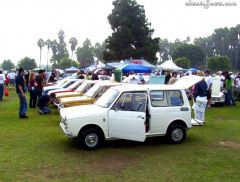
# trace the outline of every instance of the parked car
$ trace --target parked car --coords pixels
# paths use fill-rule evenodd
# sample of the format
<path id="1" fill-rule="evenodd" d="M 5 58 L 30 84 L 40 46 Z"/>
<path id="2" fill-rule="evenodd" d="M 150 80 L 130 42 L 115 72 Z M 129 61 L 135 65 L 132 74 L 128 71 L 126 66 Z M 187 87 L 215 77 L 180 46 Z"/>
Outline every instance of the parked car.
<path id="1" fill-rule="evenodd" d="M 58 94 L 56 93 L 61 93 L 72 92 L 76 90 L 84 81 L 83 79 L 80 79 L 76 81 L 70 85 L 66 88 L 61 88 L 49 91 L 48 94 L 49 96 L 51 93 Z"/>
<path id="2" fill-rule="evenodd" d="M 187 129 L 191 128 L 191 108 L 186 93 L 184 89 L 190 87 L 189 82 L 184 82 L 184 84 L 180 86 L 170 85 L 129 85 L 110 87 L 93 105 L 78 106 L 60 109 L 61 120 L 60 125 L 63 131 L 67 137 L 76 139 L 80 141 L 81 146 L 87 149 L 95 149 L 101 146 L 104 140 L 119 139 L 124 139 L 142 142 L 144 142 L 146 138 L 157 136 L 167 136 L 170 142 L 177 144 L 182 143 L 185 139 Z M 198 83 L 196 79 L 193 83 L 193 84 Z M 202 77 L 197 80 L 200 81 Z"/>
<path id="3" fill-rule="evenodd" d="M 69 97 L 61 98 L 59 103 L 59 107 L 61 108 L 65 107 L 69 107 L 81 105 L 92 104 L 108 89 L 113 86 L 120 85 L 120 83 L 114 82 L 103 81 L 98 83 L 97 83 L 91 88 L 82 96 L 73 97 Z"/>
<path id="4" fill-rule="evenodd" d="M 43 94 L 48 94 L 48 92 L 54 90 L 64 88 L 66 88 L 78 80 L 80 79 L 71 79 L 67 78 L 65 82 L 64 82 L 59 85 L 58 84 L 53 86 L 49 86 L 43 87 Z"/>
<path id="5" fill-rule="evenodd" d="M 212 89 L 211 98 L 211 105 L 216 105 L 223 106 L 225 102 L 225 96 L 223 92 L 221 90 L 221 86 L 220 81 L 221 83 L 220 77 L 213 77 Z"/>
<path id="6" fill-rule="evenodd" d="M 96 80 L 85 80 L 76 90 L 72 92 L 56 93 L 56 105 L 58 105 L 61 98 L 74 97 L 78 96 L 82 96 L 85 93 L 95 84 L 99 82 L 98 80 L 94 81 Z"/>

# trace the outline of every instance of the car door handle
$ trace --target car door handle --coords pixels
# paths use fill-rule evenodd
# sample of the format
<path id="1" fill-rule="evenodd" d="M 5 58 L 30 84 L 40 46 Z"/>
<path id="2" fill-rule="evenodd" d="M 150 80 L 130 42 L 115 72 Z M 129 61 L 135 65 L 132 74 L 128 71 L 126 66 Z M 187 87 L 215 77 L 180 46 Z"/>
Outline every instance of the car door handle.
<path id="1" fill-rule="evenodd" d="M 137 118 L 145 119 L 144 118 L 144 116 L 138 115 Z"/>
<path id="2" fill-rule="evenodd" d="M 189 111 L 189 108 L 187 107 L 182 107 L 181 106 L 180 111 Z"/>

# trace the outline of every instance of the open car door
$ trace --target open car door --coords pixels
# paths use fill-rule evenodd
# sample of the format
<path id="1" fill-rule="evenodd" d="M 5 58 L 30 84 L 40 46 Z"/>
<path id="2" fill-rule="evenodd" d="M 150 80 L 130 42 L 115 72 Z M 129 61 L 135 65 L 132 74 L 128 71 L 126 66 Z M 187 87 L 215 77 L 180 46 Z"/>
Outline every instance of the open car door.
<path id="1" fill-rule="evenodd" d="M 179 88 L 187 89 L 191 87 L 199 82 L 205 78 L 203 77 L 194 75 L 190 75 L 188 76 L 184 76 L 177 80 L 173 85 L 179 86 Z"/>
<path id="2" fill-rule="evenodd" d="M 123 93 L 115 104 L 109 112 L 108 114 L 109 116 L 109 136 L 113 138 L 125 139 L 130 140 L 143 142 L 144 140 L 145 142 L 146 134 L 145 128 L 146 114 L 147 94 L 144 92 L 136 92 L 132 93 Z"/>

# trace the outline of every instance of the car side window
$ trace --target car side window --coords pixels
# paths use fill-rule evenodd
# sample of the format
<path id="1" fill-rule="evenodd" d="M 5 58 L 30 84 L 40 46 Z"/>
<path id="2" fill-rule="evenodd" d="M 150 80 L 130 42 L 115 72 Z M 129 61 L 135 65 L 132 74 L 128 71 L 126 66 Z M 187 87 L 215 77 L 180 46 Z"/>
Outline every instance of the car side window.
<path id="1" fill-rule="evenodd" d="M 183 99 L 180 91 L 174 90 L 170 91 L 151 91 L 150 94 L 151 105 L 154 107 L 165 107 L 178 106 L 182 106 L 183 104 Z"/>
<path id="2" fill-rule="evenodd" d="M 166 92 L 162 91 L 151 91 L 150 93 L 150 97 L 151 103 L 153 107 L 164 107 L 168 106 L 168 101 L 166 96 Z"/>
<path id="3" fill-rule="evenodd" d="M 180 91 L 175 90 L 173 91 L 168 91 L 168 95 L 170 106 L 182 106 L 183 104 L 183 100 L 182 95 Z"/>
<path id="4" fill-rule="evenodd" d="M 123 93 L 118 100 L 113 108 L 114 110 L 129 111 L 141 112 L 145 112 L 146 108 L 147 98 L 147 94 L 144 92 L 140 92 L 136 93 Z"/>

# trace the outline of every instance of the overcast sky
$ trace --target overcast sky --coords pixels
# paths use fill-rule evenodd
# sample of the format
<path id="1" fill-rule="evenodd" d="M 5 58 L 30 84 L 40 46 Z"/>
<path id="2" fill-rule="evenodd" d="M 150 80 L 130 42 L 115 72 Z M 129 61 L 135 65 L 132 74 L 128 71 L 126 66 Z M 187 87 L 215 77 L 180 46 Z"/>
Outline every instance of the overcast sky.
<path id="1" fill-rule="evenodd" d="M 77 37 L 80 47 L 86 38 L 90 39 L 93 45 L 97 42 L 102 43 L 112 32 L 109 24 L 107 18 L 113 8 L 112 3 L 113 0 L 0 0 L 0 63 L 5 59 L 9 59 L 15 63 L 26 56 L 34 58 L 39 65 L 39 49 L 37 42 L 39 38 L 48 39 L 57 39 L 57 33 L 61 28 L 66 34 L 65 40 L 67 44 L 70 37 Z M 172 42 L 177 38 L 183 40 L 189 35 L 192 40 L 197 37 L 204 37 L 212 34 L 214 29 L 225 27 L 233 27 L 240 23 L 240 0 L 136 0 L 139 4 L 144 5 L 147 19 L 151 23 L 151 27 L 155 29 L 154 37 L 167 38 Z M 202 6 L 191 6 L 194 3 L 205 3 L 208 1 L 211 3 L 217 1 L 221 3 L 230 2 L 236 3 L 236 6 L 212 6 L 205 8 Z M 42 55 L 42 63 L 46 65 L 46 48 L 44 48 Z M 190 2 L 190 7 L 185 4 Z"/>

